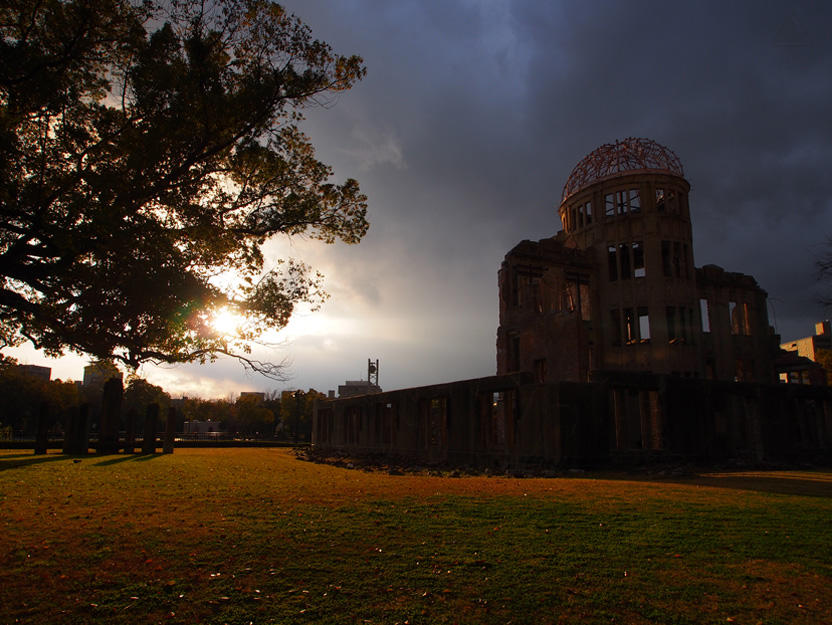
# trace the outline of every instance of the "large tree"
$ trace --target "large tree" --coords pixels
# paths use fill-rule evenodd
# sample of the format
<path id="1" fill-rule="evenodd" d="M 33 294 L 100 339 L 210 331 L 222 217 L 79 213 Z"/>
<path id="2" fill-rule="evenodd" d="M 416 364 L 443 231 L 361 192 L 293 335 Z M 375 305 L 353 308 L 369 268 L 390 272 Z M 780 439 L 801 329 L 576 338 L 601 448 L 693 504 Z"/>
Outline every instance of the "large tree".
<path id="1" fill-rule="evenodd" d="M 226 352 L 255 365 L 245 354 L 247 342 L 266 329 L 285 326 L 297 301 L 321 302 L 320 276 L 294 261 L 265 262 L 261 245 L 272 236 L 304 233 L 327 242 L 357 243 L 367 230 L 365 197 L 353 179 L 333 184 L 331 168 L 316 159 L 311 143 L 298 128 L 304 105 L 330 102 L 335 92 L 350 88 L 366 72 L 359 56 L 338 56 L 297 19 L 269 0 L 10 0 L 0 6 L 0 333 L 0 344 L 25 339 L 54 356 L 68 349 L 102 358 L 115 358 L 132 367 L 146 361 L 171 362 L 202 360 Z M 246 315 L 247 323 L 231 336 L 216 331 L 209 320 L 225 308 Z"/>

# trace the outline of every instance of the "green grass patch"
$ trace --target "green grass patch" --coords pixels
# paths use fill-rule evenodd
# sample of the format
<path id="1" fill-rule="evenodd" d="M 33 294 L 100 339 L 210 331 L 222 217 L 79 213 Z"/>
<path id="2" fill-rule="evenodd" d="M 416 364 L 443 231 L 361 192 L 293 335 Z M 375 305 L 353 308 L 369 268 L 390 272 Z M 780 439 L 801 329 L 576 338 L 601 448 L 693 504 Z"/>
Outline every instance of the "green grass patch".
<path id="1" fill-rule="evenodd" d="M 24 454 L 0 454 L 0 623 L 169 623 L 811 623 L 832 622 L 832 474 L 811 472 L 705 476 L 680 481 L 631 481 L 621 476 L 575 479 L 450 478 L 361 472 L 298 461 L 286 449 L 180 450 L 169 456 L 74 459 L 50 454 L 38 462 Z"/>

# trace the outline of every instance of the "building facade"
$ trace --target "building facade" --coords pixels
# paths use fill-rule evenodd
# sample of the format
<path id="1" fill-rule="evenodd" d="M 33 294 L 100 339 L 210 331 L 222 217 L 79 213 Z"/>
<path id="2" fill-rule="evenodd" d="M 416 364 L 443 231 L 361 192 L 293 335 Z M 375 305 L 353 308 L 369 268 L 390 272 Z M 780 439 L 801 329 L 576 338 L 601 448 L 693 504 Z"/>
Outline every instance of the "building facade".
<path id="1" fill-rule="evenodd" d="M 829 460 L 832 455 L 832 388 L 776 384 L 777 338 L 768 322 L 766 294 L 751 276 L 729 272 L 714 265 L 694 266 L 688 183 L 678 158 L 668 149 L 646 139 L 629 139 L 596 149 L 575 167 L 564 187 L 558 212 L 563 229 L 554 236 L 537 241 L 522 241 L 509 251 L 499 270 L 499 317 L 496 376 L 402 390 L 349 396 L 317 402 L 313 418 L 313 446 L 323 451 L 403 457 L 417 462 L 506 467 L 536 465 L 591 466 L 656 459 L 712 462 L 740 458 L 751 462 Z"/>
<path id="2" fill-rule="evenodd" d="M 713 264 L 695 268 L 689 202 L 690 184 L 685 180 L 681 162 L 670 150 L 650 140 L 633 138 L 599 147 L 578 163 L 565 184 L 558 212 L 563 229 L 550 239 L 521 242 L 506 255 L 499 272 L 500 322 L 497 334 L 497 374 L 531 371 L 538 382 L 589 381 L 602 372 L 635 371 L 695 378 L 766 383 L 775 381 L 773 361 L 777 343 L 768 322 L 766 294 L 751 276 L 727 272 Z"/>

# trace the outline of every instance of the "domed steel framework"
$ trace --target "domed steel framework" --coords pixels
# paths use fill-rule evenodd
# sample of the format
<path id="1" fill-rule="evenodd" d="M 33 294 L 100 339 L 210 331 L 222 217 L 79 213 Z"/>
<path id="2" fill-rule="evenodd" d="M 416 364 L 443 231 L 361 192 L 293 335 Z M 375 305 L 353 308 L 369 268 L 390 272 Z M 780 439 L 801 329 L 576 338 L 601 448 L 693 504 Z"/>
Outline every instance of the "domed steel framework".
<path id="1" fill-rule="evenodd" d="M 597 181 L 625 173 L 640 171 L 658 171 L 684 177 L 681 161 L 673 151 L 649 139 L 631 137 L 611 144 L 605 144 L 599 147 L 582 159 L 573 169 L 564 186 L 562 194 L 562 202 L 581 189 Z"/>

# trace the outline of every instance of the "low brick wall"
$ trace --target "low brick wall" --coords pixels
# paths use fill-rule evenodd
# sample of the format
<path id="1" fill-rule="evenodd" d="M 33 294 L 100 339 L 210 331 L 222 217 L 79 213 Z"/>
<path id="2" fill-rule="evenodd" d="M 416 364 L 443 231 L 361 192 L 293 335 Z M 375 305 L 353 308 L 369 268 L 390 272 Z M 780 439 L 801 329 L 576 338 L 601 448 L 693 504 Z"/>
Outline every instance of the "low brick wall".
<path id="1" fill-rule="evenodd" d="M 313 417 L 313 445 L 316 449 L 407 458 L 419 463 L 502 467 L 540 465 L 569 466 L 597 466 L 655 461 L 710 462 L 737 459 L 753 462 L 792 462 L 829 460 L 832 449 L 832 388 L 734 383 L 642 374 L 611 373 L 598 375 L 595 382 L 536 384 L 528 373 L 483 378 L 319 402 Z"/>

